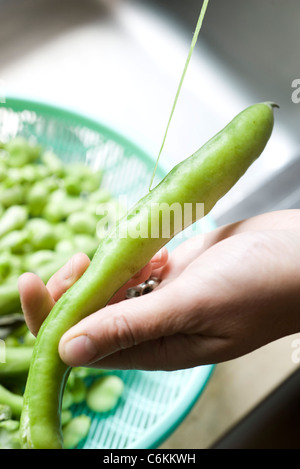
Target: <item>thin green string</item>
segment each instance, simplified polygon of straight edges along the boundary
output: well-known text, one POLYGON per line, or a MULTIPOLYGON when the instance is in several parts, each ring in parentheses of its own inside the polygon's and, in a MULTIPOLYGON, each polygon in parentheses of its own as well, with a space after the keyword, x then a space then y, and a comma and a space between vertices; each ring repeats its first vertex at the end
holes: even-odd
POLYGON ((164 147, 167 135, 173 115, 178 99, 182 86, 189 64, 191 57, 199 35, 202 25, 208 4, 210 0, 203 0, 202 6, 193 37, 189 51, 181 77, 175 97, 166 129, 157 159, 156 163, 150 183, 149 187, 149 191, 151 191, 151 187, 153 183, 155 175, 158 165, 160 157, 164 147))

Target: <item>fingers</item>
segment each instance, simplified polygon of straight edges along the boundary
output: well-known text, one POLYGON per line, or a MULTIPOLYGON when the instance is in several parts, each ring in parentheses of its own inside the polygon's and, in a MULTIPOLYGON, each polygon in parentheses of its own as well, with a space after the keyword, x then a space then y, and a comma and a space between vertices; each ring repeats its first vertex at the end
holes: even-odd
POLYGON ((38 276, 32 273, 25 273, 19 277, 18 285, 20 296, 22 309, 24 314, 25 320, 30 331, 36 336, 42 323, 51 310, 55 303, 51 295, 42 281, 38 276))
POLYGON ((84 254, 80 253, 75 255, 58 271, 51 277, 46 286, 38 276, 32 273, 26 273, 20 276, 18 284, 22 308, 27 326, 34 335, 37 335, 39 328, 53 307, 55 303, 67 289, 75 283, 85 271, 89 264, 89 258, 84 254))
POLYGON ((63 293, 71 287, 82 275, 85 271, 89 265, 90 261, 87 255, 83 253, 76 254, 60 269, 50 278, 47 284, 47 288, 55 302, 61 297, 63 293))
MULTIPOLYGON (((122 370, 144 370, 153 371, 158 370, 171 371, 203 365, 213 364, 224 360, 225 354, 223 351, 226 346, 226 339, 202 336, 197 334, 181 334, 179 333, 172 336, 165 336, 158 339, 142 343, 131 348, 121 350, 93 363, 89 367, 113 370, 117 369, 122 370)), ((227 359, 233 358, 229 355, 227 359)))
POLYGON ((155 271, 155 270, 160 268, 166 264, 168 259, 168 252, 166 247, 164 247, 158 251, 153 257, 151 260, 152 270, 155 271))
POLYGON ((293 330, 289 322, 295 323, 294 312, 299 312, 299 300, 295 299, 292 311, 294 316, 282 326, 281 313, 288 298, 298 293, 299 279, 295 274, 294 260, 299 240, 271 232, 255 233, 244 233, 232 236, 213 245, 192 262, 171 282, 163 279, 159 287, 150 294, 108 306, 84 319, 64 334, 59 345, 59 352, 63 361, 72 366, 96 364, 103 367, 155 369, 170 369, 201 364, 215 359, 219 361, 246 353, 274 338, 283 330, 289 332, 293 330), (290 292, 291 281, 282 280, 287 254, 292 258, 287 267, 284 277, 290 277, 289 270, 292 264, 293 285, 298 288, 290 292), (282 295, 283 287, 287 283, 286 291, 282 295), (295 244, 295 250, 290 248, 295 244), (260 305, 264 305, 263 312, 260 305))
MULTIPOLYGON (((175 283, 171 287, 155 290, 150 294, 111 305, 87 317, 65 333, 60 342, 59 352, 63 361, 72 366, 78 366, 90 364, 116 352, 132 348, 146 341, 158 339, 165 335, 170 336, 176 333, 184 327, 188 321, 188 316, 186 312, 189 303, 185 301, 185 315, 182 314, 184 296, 181 293, 181 287, 175 283)), ((152 352, 150 347, 148 354, 152 352)))
MULTIPOLYGON (((90 262, 89 257, 82 253, 78 253, 72 257, 69 261, 50 278, 46 286, 38 276, 32 273, 27 273, 20 276, 18 285, 19 289, 22 308, 25 318, 28 327, 34 335, 37 335, 39 328, 53 307, 55 303, 83 274, 89 265, 90 262)), ((115 295, 112 302, 120 301, 124 299, 126 290, 131 287, 143 282, 150 277, 151 273, 155 270, 162 267, 167 261, 168 255, 166 248, 164 248, 156 254, 151 261, 139 272, 119 291, 115 295)))
POLYGON ((202 334, 198 324, 201 306, 200 301, 196 304, 185 282, 173 282, 165 287, 155 290, 150 294, 108 306, 84 319, 64 334, 59 345, 59 352, 63 361, 71 366, 87 366, 108 369, 125 369, 164 370, 168 371, 193 367, 214 362, 225 356, 228 339, 224 336, 216 337, 209 335, 202 334))

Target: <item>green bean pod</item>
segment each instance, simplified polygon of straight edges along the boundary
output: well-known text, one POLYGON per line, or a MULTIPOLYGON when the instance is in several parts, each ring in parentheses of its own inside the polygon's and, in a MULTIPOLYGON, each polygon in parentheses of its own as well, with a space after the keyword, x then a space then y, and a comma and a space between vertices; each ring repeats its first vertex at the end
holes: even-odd
MULTIPOLYGON (((23 448, 63 448, 60 417, 63 392, 70 368, 59 358, 58 347, 61 336, 71 327, 88 315, 105 306, 117 290, 121 287, 151 259, 154 254, 176 234, 177 228, 171 220, 170 232, 167 237, 160 233, 156 236, 149 235, 156 226, 152 223, 151 208, 157 204, 168 207, 177 202, 183 209, 185 204, 204 203, 204 211, 201 216, 206 215, 220 198, 233 186, 262 152, 272 132, 273 124, 273 105, 269 103, 260 103, 249 107, 236 116, 227 126, 190 157, 173 168, 170 172, 155 188, 142 198, 100 243, 91 263, 84 274, 58 301, 41 327, 36 340, 24 396, 23 410, 21 420, 21 440, 23 448), (148 233, 148 236, 129 236, 125 234, 136 232, 137 225, 142 233, 148 233)), ((194 209, 190 223, 195 222, 199 213, 194 209)))

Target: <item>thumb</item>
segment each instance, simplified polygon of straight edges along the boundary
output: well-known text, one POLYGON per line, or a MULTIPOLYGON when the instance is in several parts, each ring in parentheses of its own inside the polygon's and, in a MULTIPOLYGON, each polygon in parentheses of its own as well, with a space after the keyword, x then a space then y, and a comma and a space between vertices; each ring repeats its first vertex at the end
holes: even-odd
POLYGON ((64 334, 60 340, 59 351, 62 360, 70 366, 82 366, 94 363, 112 354, 132 348, 144 342, 152 341, 161 337, 172 335, 182 328, 182 314, 183 306, 180 300, 183 296, 175 281, 163 288, 163 281, 159 287, 149 294, 107 306, 82 320, 64 334), (174 301, 174 292, 179 301, 174 301))

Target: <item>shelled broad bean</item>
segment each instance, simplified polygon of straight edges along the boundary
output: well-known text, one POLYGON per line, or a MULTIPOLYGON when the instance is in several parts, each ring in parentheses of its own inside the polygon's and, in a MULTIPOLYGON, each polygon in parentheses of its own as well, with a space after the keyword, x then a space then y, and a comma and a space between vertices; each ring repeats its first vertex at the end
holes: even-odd
MULTIPOLYGON (((107 372, 103 370, 78 367, 72 369, 67 382, 62 404, 61 421, 64 444, 64 449, 75 448, 87 435, 89 430, 93 413, 106 413, 115 408, 123 395, 124 385, 122 379, 113 372, 107 372), (88 412, 80 412, 79 406, 83 405, 88 412)), ((28 372, 35 339, 24 323, 8 335, 6 339, 6 362, 0 364, 0 449, 20 449, 19 433, 20 417, 23 404, 23 394, 28 372)))
MULTIPOLYGON (((101 187, 102 171, 94 171, 81 162, 66 164, 52 152, 46 152, 38 145, 34 145, 23 138, 18 137, 0 145, 0 317, 12 317, 15 313, 19 317, 22 313, 17 283, 18 277, 24 272, 32 271, 38 274, 45 282, 76 252, 84 252, 91 258, 99 243, 100 237, 97 233, 97 225, 99 218, 96 211, 100 204, 111 204, 115 207, 116 202, 108 191, 101 187)), ((19 420, 23 403, 23 394, 35 339, 24 322, 18 327, 12 330, 5 336, 5 363, 0 362, 0 448, 19 448, 19 420)), ((91 376, 98 376, 105 373, 101 370, 74 368, 71 372, 68 379, 62 407, 62 426, 66 448, 74 447, 87 435, 90 425, 90 417, 86 415, 73 415, 74 404, 89 403, 90 411, 95 411, 95 399, 107 399, 107 388, 99 386, 97 396, 94 396, 94 388, 90 387, 91 376)), ((104 409, 109 410, 117 404, 116 393, 112 387, 111 405, 104 409)), ((118 377, 118 397, 120 397, 120 385, 118 377)))
POLYGON ((52 152, 43 150, 39 145, 33 145, 23 138, 18 137, 0 145, 0 316, 21 311, 17 281, 20 274, 30 271, 36 272, 45 281, 75 253, 81 251, 92 257, 98 245, 100 236, 97 235, 97 224, 101 215, 96 214, 100 204, 115 203, 110 193, 101 187, 102 171, 94 171, 82 162, 65 163, 52 152))

